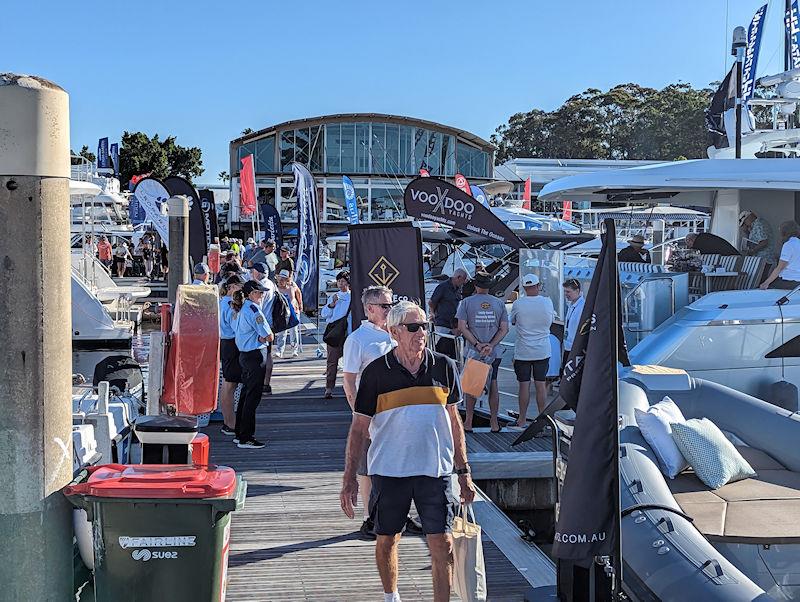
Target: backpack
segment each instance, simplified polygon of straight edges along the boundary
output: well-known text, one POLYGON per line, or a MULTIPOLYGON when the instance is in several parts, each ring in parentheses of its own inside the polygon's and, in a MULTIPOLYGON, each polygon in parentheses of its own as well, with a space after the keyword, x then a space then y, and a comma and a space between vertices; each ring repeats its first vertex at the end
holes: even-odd
POLYGON ((274 299, 272 307, 272 313, 271 328, 274 333, 279 333, 299 325, 299 320, 293 308, 287 299, 283 294, 276 290, 274 295, 274 299))

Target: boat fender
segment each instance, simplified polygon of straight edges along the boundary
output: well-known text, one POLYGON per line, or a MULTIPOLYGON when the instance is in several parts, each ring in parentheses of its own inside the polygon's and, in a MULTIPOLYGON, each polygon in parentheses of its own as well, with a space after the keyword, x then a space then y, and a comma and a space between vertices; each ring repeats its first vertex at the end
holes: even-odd
POLYGON ((798 387, 792 383, 785 380, 781 380, 771 385, 768 400, 773 404, 794 413, 800 409, 800 405, 798 401, 798 387))

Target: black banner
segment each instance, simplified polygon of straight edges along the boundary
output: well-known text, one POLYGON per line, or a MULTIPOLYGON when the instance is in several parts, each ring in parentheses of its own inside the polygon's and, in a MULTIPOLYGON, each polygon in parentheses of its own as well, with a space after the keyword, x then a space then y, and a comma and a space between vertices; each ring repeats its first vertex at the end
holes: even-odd
POLYGON ((190 201, 189 224, 189 254, 193 265, 203 261, 203 257, 207 256, 208 250, 206 238, 205 222, 198 193, 192 184, 182 177, 176 176, 170 176, 163 180, 164 185, 172 196, 179 195, 186 195, 190 201))
POLYGON ((404 199, 406 213, 410 216, 439 223, 471 234, 483 237, 490 241, 517 249, 525 248, 525 244, 489 209, 469 195, 458 189, 455 185, 434 177, 418 177, 405 188, 404 199))
POLYGON ((606 219, 603 243, 582 314, 579 328, 562 378, 560 395, 577 412, 565 478, 560 498, 560 507, 552 552, 555 557, 564 560, 587 560, 594 556, 609 555, 615 557, 615 566, 619 566, 618 390, 617 363, 628 364, 621 327, 621 308, 615 243, 616 239, 614 221, 606 219))
POLYGON ((277 249, 281 248, 283 240, 283 234, 281 220, 277 208, 272 203, 265 203, 260 205, 262 228, 265 233, 265 237, 274 240, 277 249))
POLYGON ((198 191, 200 198, 200 202, 203 218, 203 223, 206 236, 207 247, 214 243, 215 240, 219 235, 214 193, 211 189, 203 189, 198 191))
POLYGON ((348 229, 350 238, 350 264, 352 299, 351 309, 352 321, 355 328, 365 318, 364 311, 360 301, 362 291, 369 286, 382 285, 392 288, 394 301, 405 299, 418 303, 421 307, 425 308, 425 297, 423 277, 422 239, 420 229, 413 227, 408 221, 389 224, 382 223, 350 225, 348 229))

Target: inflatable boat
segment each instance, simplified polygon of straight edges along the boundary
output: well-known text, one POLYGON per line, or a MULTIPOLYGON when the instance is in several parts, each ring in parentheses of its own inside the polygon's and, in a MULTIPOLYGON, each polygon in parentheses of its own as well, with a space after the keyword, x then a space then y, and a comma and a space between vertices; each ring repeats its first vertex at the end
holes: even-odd
MULTIPOLYGON (((623 581, 626 592, 635 599, 727 601, 800 599, 800 415, 716 383, 692 377, 683 371, 638 366, 622 372, 619 387, 620 437, 620 481, 622 520, 623 581), (702 483, 689 468, 671 480, 663 475, 654 454, 640 432, 634 416, 634 409, 644 410, 668 396, 679 406, 686 419, 707 417, 717 425, 758 474, 713 490, 702 483)), ((568 439, 571 432, 572 412, 558 412, 555 421, 568 439)))

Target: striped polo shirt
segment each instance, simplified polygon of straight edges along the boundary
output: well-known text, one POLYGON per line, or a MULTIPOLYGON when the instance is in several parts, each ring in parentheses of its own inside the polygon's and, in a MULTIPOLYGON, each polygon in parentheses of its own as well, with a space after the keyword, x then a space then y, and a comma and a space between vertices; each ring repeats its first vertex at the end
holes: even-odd
POLYGON ((451 421, 445 406, 460 403, 461 389, 455 362, 445 355, 427 350, 417 375, 413 375, 399 363, 393 350, 370 363, 363 371, 356 399, 355 412, 371 418, 369 429, 371 444, 368 454, 368 474, 392 477, 419 476, 441 477, 452 473, 454 448, 451 421))

